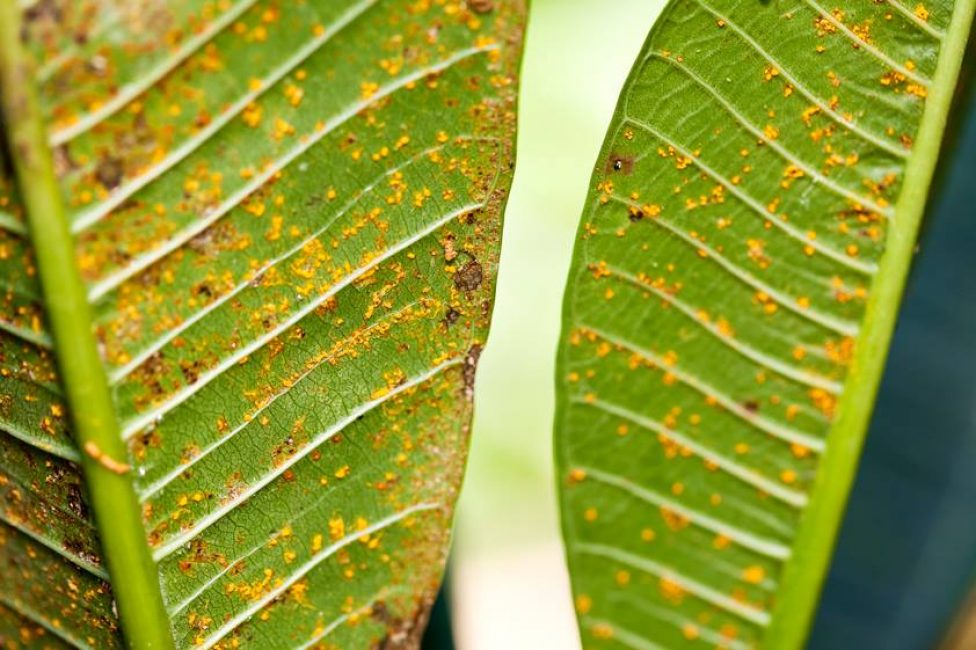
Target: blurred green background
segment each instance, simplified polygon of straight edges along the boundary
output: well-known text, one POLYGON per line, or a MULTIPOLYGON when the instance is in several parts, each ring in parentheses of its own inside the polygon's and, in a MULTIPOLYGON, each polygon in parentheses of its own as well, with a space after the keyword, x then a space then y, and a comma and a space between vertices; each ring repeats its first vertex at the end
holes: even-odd
POLYGON ((554 362, 564 284, 577 225, 593 166, 623 82, 665 0, 532 0, 522 77, 517 172, 507 212, 497 298, 490 339, 478 371, 475 420, 470 460, 462 496, 452 560, 455 631, 460 650, 534 649, 559 650, 578 647, 559 539, 551 455, 554 362))
MULTIPOLYGON (((450 606, 456 644, 460 650, 575 650, 579 647, 560 542, 551 452, 554 357, 559 328, 562 294, 576 229, 593 164, 625 78, 665 0, 532 0, 522 79, 517 175, 507 212, 496 306, 490 339, 478 371, 475 418, 469 467, 461 499, 450 571, 450 606)), ((947 146, 940 182, 932 200, 861 466, 810 643, 810 650, 925 650, 938 646, 972 583, 976 561, 976 329, 976 170, 976 105, 971 91, 947 146)), ((447 650, 442 638, 424 647, 447 650)), ((965 641, 953 648, 973 648, 976 641, 965 641)), ((976 44, 971 45, 970 68, 976 61, 976 44)), ((448 617, 442 607, 437 614, 442 624, 448 617)))

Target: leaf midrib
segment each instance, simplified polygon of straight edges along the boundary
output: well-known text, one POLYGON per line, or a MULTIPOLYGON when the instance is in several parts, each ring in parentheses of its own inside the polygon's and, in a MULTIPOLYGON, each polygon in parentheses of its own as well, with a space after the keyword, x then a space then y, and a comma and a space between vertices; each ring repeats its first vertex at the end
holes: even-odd
POLYGON ((174 647, 158 581, 143 529, 141 508, 134 493, 131 474, 117 473, 105 459, 113 459, 115 468, 122 466, 127 452, 119 434, 112 398, 94 337, 91 310, 74 254, 74 244, 47 140, 31 60, 20 41, 22 16, 18 2, 0 0, 0 99, 11 147, 18 152, 14 165, 47 309, 46 313, 58 351, 57 360, 78 447, 87 451, 81 458, 108 572, 113 579, 113 587, 126 638, 131 645, 164 649, 174 647))
POLYGON ((837 404, 837 418, 828 435, 828 447, 811 494, 811 504, 798 531, 793 560, 786 565, 766 642, 772 647, 788 650, 801 647, 809 628, 829 562, 850 489, 853 484, 861 449, 884 367, 914 249, 939 155, 958 76, 976 9, 976 0, 956 0, 948 32, 943 42, 919 127, 915 137, 915 148, 906 168, 901 192, 894 208, 898 218, 887 237, 887 247, 880 263, 865 312, 862 330, 843 394, 837 404))

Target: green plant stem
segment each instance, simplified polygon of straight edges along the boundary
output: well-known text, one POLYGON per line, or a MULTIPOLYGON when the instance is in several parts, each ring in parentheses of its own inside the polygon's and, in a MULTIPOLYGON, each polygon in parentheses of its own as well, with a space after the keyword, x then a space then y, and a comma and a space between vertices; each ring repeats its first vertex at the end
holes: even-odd
POLYGON ((911 158, 907 164, 902 192, 896 204, 895 219, 866 310, 865 319, 844 392, 838 403, 838 418, 831 431, 810 504, 798 533, 794 554, 784 573, 781 589, 763 647, 778 650, 797 650, 803 646, 813 617, 852 485, 884 368, 929 191, 937 164, 958 77, 976 11, 976 0, 957 0, 952 19, 945 37, 911 158))
POLYGON ((162 649, 174 647, 155 566, 147 544, 140 509, 126 461, 128 452, 121 438, 104 369, 96 347, 89 304, 74 254, 74 247, 47 143, 29 58, 20 41, 21 18, 18 0, 0 0, 0 100, 12 151, 12 157, 27 216, 46 305, 46 314, 56 347, 58 364, 72 419, 74 436, 82 453, 82 465, 126 641, 131 648, 162 649))

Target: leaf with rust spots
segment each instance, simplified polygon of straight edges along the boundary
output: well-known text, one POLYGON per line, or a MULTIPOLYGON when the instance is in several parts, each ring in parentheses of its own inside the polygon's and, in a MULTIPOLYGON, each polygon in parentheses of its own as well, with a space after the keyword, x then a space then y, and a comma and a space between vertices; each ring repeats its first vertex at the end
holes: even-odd
POLYGON ((654 26, 622 94, 591 182, 567 290, 559 355, 555 441, 564 535, 583 647, 752 648, 795 650, 804 642, 853 476, 926 200, 976 1, 941 0, 908 6, 902 2, 789 2, 785 0, 671 0, 654 26))
POLYGON ((487 336, 505 205, 513 171, 516 96, 525 8, 522 0, 423 2, 412 0, 83 0, 3 4, 14 39, 0 38, 2 79, 30 79, 34 85, 1 83, 9 125, 0 150, 0 268, 7 284, 0 308, 0 559, 24 572, 0 575, 0 617, 32 630, 25 640, 104 648, 151 643, 156 647, 416 647, 441 577, 467 447, 475 364, 487 336))

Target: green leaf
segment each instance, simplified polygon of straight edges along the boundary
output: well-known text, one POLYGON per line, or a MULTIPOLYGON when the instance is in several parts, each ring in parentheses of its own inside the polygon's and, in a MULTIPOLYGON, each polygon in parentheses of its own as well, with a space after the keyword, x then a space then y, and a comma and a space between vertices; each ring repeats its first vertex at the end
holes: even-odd
POLYGON ((623 92, 593 177, 566 295, 558 375, 556 441, 564 533, 583 643, 586 648, 800 648, 804 641, 856 467, 930 184, 976 3, 946 0, 909 6, 893 0, 822 5, 815 0, 673 0, 654 27, 623 92))
POLYGON ((0 638, 81 647, 413 647, 418 641, 440 580, 467 447, 475 366, 487 334, 500 243, 501 213, 510 186, 514 155, 515 99, 524 14, 522 0, 176 0, 166 3, 0 2, 0 85, 9 154, 0 177, 0 272, 5 280, 0 327, 0 638))

